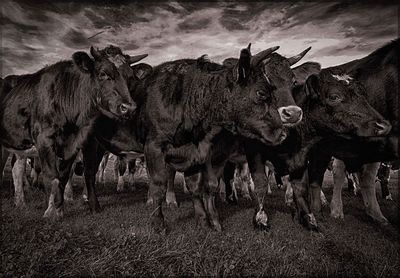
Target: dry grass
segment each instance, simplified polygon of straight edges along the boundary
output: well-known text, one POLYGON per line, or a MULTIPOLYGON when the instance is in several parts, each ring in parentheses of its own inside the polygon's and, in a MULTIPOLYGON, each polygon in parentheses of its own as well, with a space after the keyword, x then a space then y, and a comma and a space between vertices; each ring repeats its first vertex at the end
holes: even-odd
MULTIPOLYGON (((393 224, 387 227, 377 226, 365 215, 361 198, 344 193, 345 220, 329 219, 329 210, 325 208, 326 219, 320 223, 322 231, 318 233, 308 231, 292 221, 289 210, 284 205, 284 191, 273 190, 268 209, 272 223, 271 229, 266 232, 255 231, 251 224, 253 209, 243 200, 236 206, 219 203, 224 232, 220 233, 198 229, 195 225, 191 203, 178 186, 179 209, 165 208, 165 213, 172 232, 165 236, 154 234, 149 227, 148 216, 151 210, 145 206, 146 186, 140 183, 136 192, 115 193, 116 182, 112 181, 112 170, 107 170, 108 177, 106 186, 99 186, 99 200, 104 210, 98 214, 91 215, 79 197, 82 187, 82 179, 76 176, 75 201, 66 205, 65 219, 60 223, 54 223, 41 219, 45 208, 44 195, 36 191, 28 193, 28 205, 26 209, 14 209, 9 186, 9 168, 6 173, 6 185, 1 190, 2 211, 1 226, 1 272, 7 276, 118 276, 122 275, 153 276, 187 275, 192 276, 297 276, 302 275, 325 276, 375 276, 379 277, 398 276, 400 272, 399 215, 399 205, 397 179, 392 179, 391 188, 396 201, 379 200, 384 213, 393 224)), ((326 187, 325 192, 329 198, 331 190, 326 187)))

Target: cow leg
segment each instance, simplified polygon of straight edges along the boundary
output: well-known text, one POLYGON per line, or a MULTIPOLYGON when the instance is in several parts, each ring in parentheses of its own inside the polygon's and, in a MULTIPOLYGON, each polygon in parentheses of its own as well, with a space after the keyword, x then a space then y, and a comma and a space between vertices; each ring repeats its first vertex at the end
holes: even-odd
POLYGON ((117 192, 121 192, 124 191, 124 181, 123 176, 126 170, 127 166, 126 159, 119 157, 117 157, 117 159, 115 163, 115 172, 117 175, 118 179, 117 188, 117 192))
POLYGON ((382 197, 383 198, 390 200, 392 200, 391 194, 390 194, 388 186, 389 184, 390 172, 391 164, 381 163, 381 165, 378 171, 378 179, 380 182, 381 187, 382 197))
POLYGON ((127 165, 128 169, 128 186, 131 191, 135 191, 136 190, 135 185, 134 176, 136 169, 136 159, 128 159, 127 165))
POLYGON ((67 183, 65 187, 64 196, 64 200, 67 201, 72 201, 73 199, 73 198, 72 180, 74 172, 72 168, 71 171, 70 171, 67 183))
POLYGON ((351 175, 354 185, 354 192, 353 192, 355 196, 357 196, 360 190, 360 185, 358 173, 351 173, 351 175))
POLYGON ((95 185, 96 175, 98 169, 105 152, 105 150, 99 146, 96 140, 90 138, 88 142, 82 150, 83 158, 84 169, 85 189, 87 194, 85 199, 85 192, 83 196, 84 199, 88 201, 90 212, 98 212, 101 210, 96 193, 95 185))
POLYGON ((43 185, 39 183, 39 177, 42 170, 41 167, 40 161, 38 158, 34 158, 33 163, 33 167, 31 173, 32 183, 33 187, 44 190, 45 189, 43 185))
POLYGON ((318 153, 314 152, 310 157, 309 168, 308 166, 309 181, 309 185, 311 192, 311 212, 315 215, 321 215, 322 212, 321 207, 321 196, 324 174, 331 160, 331 156, 330 155, 318 153))
POLYGON ((286 187, 285 196, 285 204, 290 208, 294 208, 295 204, 294 206, 293 193, 293 189, 289 180, 289 175, 285 175, 287 176, 282 177, 282 181, 283 183, 286 187))
POLYGON ((265 174, 267 178, 267 194, 270 195, 272 194, 271 186, 272 178, 271 180, 272 175, 272 171, 271 170, 266 167, 264 167, 265 174), (268 169, 268 171, 266 170, 268 169))
POLYGON ((206 170, 202 173, 204 173, 203 181, 203 185, 205 189, 203 196, 203 201, 207 212, 210 219, 210 223, 215 230, 219 232, 223 231, 220 223, 219 216, 218 212, 215 205, 215 197, 218 192, 219 183, 211 164, 211 158, 207 160, 206 166, 206 170))
POLYGON ((384 217, 380 209, 380 207, 377 201, 375 189, 375 178, 379 167, 379 163, 372 163, 363 165, 361 172, 360 178, 360 182, 361 190, 362 195, 366 211, 366 213, 370 216, 376 221, 382 224, 387 224, 388 220, 384 217))
POLYGON ((105 176, 105 171, 109 158, 109 153, 106 153, 102 158, 99 168, 98 173, 98 183, 102 183, 104 186, 105 182, 105 179, 104 174, 105 176))
POLYGON ((23 207, 26 205, 25 201, 25 197, 23 185, 23 181, 25 173, 26 163, 26 158, 15 154, 16 160, 12 168, 12 173, 13 181, 15 189, 15 203, 16 207, 23 207))
POLYGON ((250 193, 251 191, 253 195, 254 193, 254 188, 255 190, 254 183, 250 174, 248 163, 244 163, 240 168, 240 175, 242 182, 242 193, 243 197, 247 200, 251 200, 251 196, 250 193))
POLYGON ((168 181, 168 174, 167 167, 161 145, 153 141, 149 141, 151 142, 146 142, 144 150, 146 162, 147 162, 147 168, 150 180, 149 189, 149 193, 153 200, 153 204, 154 208, 150 216, 151 220, 151 224, 156 232, 166 232, 166 226, 163 215, 162 210, 162 204, 166 194, 166 189, 168 181))
MULTIPOLYGON (((268 184, 268 180, 266 178, 264 166, 265 168, 265 165, 263 161, 260 154, 253 154, 251 155, 247 154, 247 159, 251 175, 256 186, 264 188, 268 184)), ((257 195, 256 191, 252 191, 254 192, 250 192, 253 202, 255 209, 255 213, 253 217, 253 223, 256 228, 265 229, 269 227, 269 223, 268 216, 266 212, 267 197, 266 191, 262 200, 261 204, 257 195)))
POLYGON ((338 218, 343 219, 344 217, 343 211, 342 194, 342 187, 344 183, 346 170, 344 162, 338 159, 335 159, 332 166, 333 182, 333 194, 332 199, 330 205, 330 216, 334 218, 338 218))
POLYGON ((208 225, 207 215, 206 210, 204 204, 202 200, 203 192, 203 185, 201 184, 202 180, 202 173, 197 173, 190 175, 189 175, 185 173, 185 182, 188 187, 188 189, 192 196, 192 200, 194 209, 196 224, 196 226, 198 226, 202 228, 206 228, 208 225))
POLYGON ((275 181, 276 179, 276 184, 278 189, 282 189, 283 185, 282 177, 279 175, 275 173, 274 172, 275 181))
POLYGON ((168 182, 166 196, 166 204, 169 206, 174 207, 178 207, 175 194, 174 185, 176 171, 172 170, 173 169, 168 169, 168 182))
POLYGON ((328 205, 329 204, 325 195, 323 191, 321 189, 320 198, 322 206, 324 206, 324 207, 328 205))
POLYGON ((223 172, 223 178, 225 185, 225 193, 226 201, 229 202, 233 203, 237 203, 238 201, 236 190, 236 183, 239 179, 238 177, 241 175, 236 174, 237 169, 235 164, 229 161, 226 162, 223 172))
POLYGON ((7 160, 9 156, 9 152, 3 147, 0 144, 0 188, 3 184, 3 180, 4 170, 7 160))
POLYGON ((306 227, 311 230, 317 230, 318 228, 317 222, 314 215, 311 210, 306 200, 308 199, 308 186, 309 182, 308 177, 308 171, 306 168, 303 172, 300 171, 296 173, 291 173, 291 182, 293 190, 294 201, 296 205, 300 223, 306 227))
POLYGON ((48 207, 43 216, 43 217, 48 218, 52 218, 59 219, 63 217, 64 211, 64 194, 65 186, 68 180, 71 171, 75 156, 68 160, 62 160, 56 157, 54 153, 50 152, 47 148, 44 152, 43 147, 38 149, 41 158, 41 162, 43 169, 43 179, 45 183, 51 185, 48 207))

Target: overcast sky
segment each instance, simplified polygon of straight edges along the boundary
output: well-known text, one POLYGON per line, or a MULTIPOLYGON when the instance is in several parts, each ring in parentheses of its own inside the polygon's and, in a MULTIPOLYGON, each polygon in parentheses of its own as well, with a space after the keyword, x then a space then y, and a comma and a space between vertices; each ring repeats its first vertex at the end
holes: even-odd
POLYGON ((119 46, 128 54, 139 54, 148 53, 149 57, 142 61, 155 65, 165 61, 182 58, 195 58, 207 52, 213 61, 219 62, 228 57, 236 57, 241 49, 251 42, 253 54, 268 47, 280 45, 279 53, 286 56, 296 54, 309 46, 313 46, 303 61, 319 61, 323 67, 340 64, 364 56, 398 36, 398 5, 370 5, 335 3, 292 3, 288 2, 270 3, 253 2, 243 3, 224 2, 204 3, 165 2, 138 4, 131 3, 107 4, 116 2, 103 0, 101 5, 88 1, 47 1, 14 1, 2 0, 1 36, 2 40, 2 70, 1 75, 31 73, 46 65, 71 57, 72 53, 79 50, 88 51, 91 45, 102 47, 111 44, 119 46))

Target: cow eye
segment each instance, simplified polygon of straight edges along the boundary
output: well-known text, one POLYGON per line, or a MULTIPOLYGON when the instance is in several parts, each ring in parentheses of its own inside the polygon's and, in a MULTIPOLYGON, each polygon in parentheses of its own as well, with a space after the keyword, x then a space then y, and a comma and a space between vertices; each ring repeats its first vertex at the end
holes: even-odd
POLYGON ((257 96, 262 99, 266 99, 267 97, 267 93, 264 91, 258 90, 260 91, 256 91, 257 96))
POLYGON ((101 80, 110 80, 111 78, 108 74, 104 72, 100 72, 99 77, 101 80))
POLYGON ((298 82, 295 80, 294 79, 292 86, 295 87, 298 85, 298 82))
POLYGON ((330 95, 329 96, 329 100, 332 101, 336 102, 340 100, 340 97, 338 95, 334 94, 330 95))

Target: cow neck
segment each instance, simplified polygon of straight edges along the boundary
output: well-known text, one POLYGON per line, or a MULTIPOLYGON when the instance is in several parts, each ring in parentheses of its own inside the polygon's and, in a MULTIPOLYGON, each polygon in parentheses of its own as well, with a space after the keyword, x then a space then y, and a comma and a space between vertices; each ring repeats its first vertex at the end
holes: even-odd
POLYGON ((197 125, 201 122, 204 128, 214 126, 232 127, 233 123, 233 120, 231 116, 230 95, 231 93, 227 85, 227 73, 212 74, 199 72, 193 76, 187 92, 188 97, 186 102, 185 117, 190 119, 193 126, 197 125))

